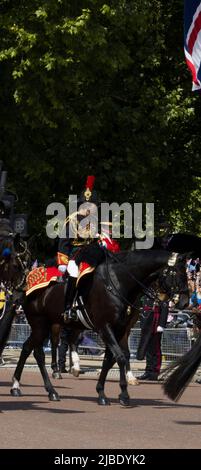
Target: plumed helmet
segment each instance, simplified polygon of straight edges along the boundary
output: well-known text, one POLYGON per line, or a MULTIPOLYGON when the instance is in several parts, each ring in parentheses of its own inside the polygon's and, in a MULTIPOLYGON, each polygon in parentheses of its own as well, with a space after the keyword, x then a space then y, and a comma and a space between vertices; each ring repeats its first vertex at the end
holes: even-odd
POLYGON ((86 181, 85 188, 80 195, 78 202, 80 204, 87 202, 89 202, 93 203, 97 205, 99 204, 99 200, 98 197, 97 192, 93 189, 95 180, 95 176, 91 175, 89 176, 88 176, 86 181))

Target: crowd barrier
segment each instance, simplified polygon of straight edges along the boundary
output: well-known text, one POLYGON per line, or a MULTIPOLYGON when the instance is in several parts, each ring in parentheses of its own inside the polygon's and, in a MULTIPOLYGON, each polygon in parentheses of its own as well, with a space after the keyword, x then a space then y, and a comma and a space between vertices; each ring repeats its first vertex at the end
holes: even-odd
MULTIPOLYGON (((162 347, 163 363, 175 359, 188 351, 192 345, 192 329, 188 328, 165 328, 162 339, 162 347)), ((87 357, 87 359, 98 359, 102 360, 102 355, 104 352, 104 344, 98 334, 92 331, 88 331, 84 333, 84 338, 79 346, 78 351, 81 357, 87 357)), ((13 323, 11 331, 7 344, 7 348, 21 348, 24 342, 28 337, 30 333, 30 326, 25 323, 13 323)), ((131 357, 131 361, 136 361, 136 354, 141 331, 139 327, 135 327, 131 332, 129 338, 129 345, 131 357)), ((51 351, 50 343, 46 343, 44 348, 46 353, 50 353, 51 351)))

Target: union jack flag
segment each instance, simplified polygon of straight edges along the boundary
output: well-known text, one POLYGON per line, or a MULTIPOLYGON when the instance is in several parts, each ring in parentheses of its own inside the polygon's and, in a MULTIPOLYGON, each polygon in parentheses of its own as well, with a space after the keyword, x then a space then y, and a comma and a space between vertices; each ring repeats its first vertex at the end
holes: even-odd
POLYGON ((192 91, 201 90, 201 0, 185 0, 184 7, 184 50, 187 64, 191 72, 192 76, 192 91))

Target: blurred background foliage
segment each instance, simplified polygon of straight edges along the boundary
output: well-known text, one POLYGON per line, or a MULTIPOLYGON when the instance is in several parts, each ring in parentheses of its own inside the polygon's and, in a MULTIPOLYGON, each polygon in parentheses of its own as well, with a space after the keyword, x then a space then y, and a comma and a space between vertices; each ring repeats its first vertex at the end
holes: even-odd
POLYGON ((1 41, 0 48, 0 157, 8 171, 8 188, 18 194, 18 210, 29 214, 29 233, 44 233, 46 206, 53 201, 67 203, 68 195, 78 193, 82 190, 88 174, 96 174, 96 188, 105 202, 155 202, 155 226, 162 218, 170 222, 174 231, 185 231, 201 235, 200 212, 200 185, 201 177, 200 154, 201 143, 200 120, 200 95, 191 92, 191 78, 185 63, 183 49, 183 0, 110 0, 0 0, 0 13, 1 41))

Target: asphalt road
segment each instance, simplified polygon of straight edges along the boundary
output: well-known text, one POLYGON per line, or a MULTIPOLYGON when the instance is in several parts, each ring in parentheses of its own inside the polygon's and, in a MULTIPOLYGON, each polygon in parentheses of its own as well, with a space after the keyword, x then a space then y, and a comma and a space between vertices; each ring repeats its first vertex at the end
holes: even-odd
POLYGON ((118 402, 119 387, 117 379, 110 379, 106 386, 106 394, 111 400, 111 406, 105 407, 98 406, 95 388, 97 380, 84 374, 78 379, 68 375, 61 380, 54 380, 53 382, 61 398, 61 402, 50 402, 42 385, 42 379, 37 369, 24 371, 21 388, 23 396, 19 398, 10 397, 10 388, 13 369, 0 369, 1 382, 1 391, 0 410, 1 434, 0 443, 1 449, 157 449, 200 449, 201 445, 201 406, 200 402, 201 392, 201 385, 193 383, 187 388, 179 403, 175 404, 165 397, 159 383, 143 383, 138 386, 129 386, 129 392, 131 399, 131 407, 127 409, 121 407, 118 402))

